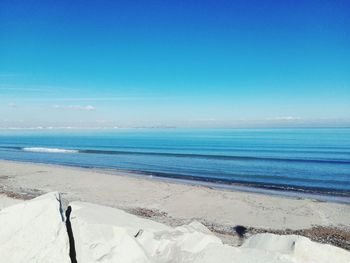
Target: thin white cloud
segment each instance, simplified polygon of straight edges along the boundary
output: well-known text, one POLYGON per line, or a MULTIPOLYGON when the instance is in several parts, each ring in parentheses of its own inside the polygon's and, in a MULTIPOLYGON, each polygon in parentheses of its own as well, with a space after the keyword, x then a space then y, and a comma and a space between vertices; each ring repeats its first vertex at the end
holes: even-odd
POLYGON ((70 98, 59 98, 56 100, 69 101, 120 101, 139 100, 164 100, 180 98, 185 98, 181 96, 133 96, 135 97, 132 96, 128 97, 90 97, 70 98))
MULTIPOLYGON (((5 83, 0 83, 0 91, 9 91, 7 92, 15 91, 34 92, 56 93, 58 92, 56 91, 65 91, 69 89, 69 88, 59 86, 45 85, 17 85, 5 83)), ((1 76, 0 79, 1 81, 1 76)))
POLYGON ((79 105, 54 105, 53 108, 58 109, 69 110, 86 111, 93 111, 97 109, 93 106, 89 105, 83 105, 85 106, 79 105))
POLYGON ((302 119, 303 118, 292 116, 277 116, 279 117, 267 118, 267 120, 272 121, 297 121, 302 119))
MULTIPOLYGON (((38 98, 40 97, 32 98, 18 98, 19 100, 24 101, 39 101, 39 102, 43 101, 48 102, 46 101, 57 102, 82 102, 107 101, 131 101, 146 100, 144 101, 153 100, 171 100, 185 98, 191 98, 191 96, 160 96, 158 97, 144 96, 137 97, 139 96, 131 97, 114 97, 110 96, 112 97, 78 97, 74 98, 70 97, 71 98, 60 97, 42 98, 44 97, 38 98)), ((0 85, 0 89, 1 91, 1 87, 0 85)))

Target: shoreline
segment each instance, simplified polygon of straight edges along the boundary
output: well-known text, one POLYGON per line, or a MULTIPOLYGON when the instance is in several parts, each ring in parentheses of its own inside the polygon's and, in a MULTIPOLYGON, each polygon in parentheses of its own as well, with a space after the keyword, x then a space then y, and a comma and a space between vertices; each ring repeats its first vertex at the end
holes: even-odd
POLYGON ((292 197, 214 188, 207 186, 164 180, 153 177, 141 176, 126 172, 45 164, 0 160, 0 197, 6 197, 6 204, 10 203, 8 198, 16 202, 22 199, 31 199, 47 192, 58 191, 67 202, 76 201, 83 201, 118 208, 134 214, 173 226, 184 224, 196 220, 204 224, 227 243, 237 245, 241 241, 234 230, 235 226, 245 226, 250 234, 266 232, 281 234, 298 234, 307 236, 316 241, 333 244, 350 250, 350 205, 346 204, 296 197, 292 197))
POLYGON ((350 193, 341 194, 344 192, 329 191, 327 193, 325 190, 317 191, 317 189, 306 188, 308 189, 291 187, 285 188, 272 185, 266 185, 262 183, 254 183, 236 182, 217 180, 212 180, 209 178, 199 178, 191 177, 187 178, 181 175, 165 173, 142 171, 107 168, 103 168, 86 166, 81 166, 66 164, 60 164, 28 161, 24 160, 17 160, 1 159, 0 157, 0 161, 5 161, 19 163, 23 163, 45 165, 56 167, 66 167, 76 169, 90 170, 104 174, 106 173, 119 176, 134 176, 139 178, 141 176, 147 179, 157 180, 172 183, 177 183, 189 185, 206 187, 214 189, 252 193, 266 195, 272 195, 282 197, 300 199, 310 199, 322 202, 331 202, 345 204, 350 204, 350 193))

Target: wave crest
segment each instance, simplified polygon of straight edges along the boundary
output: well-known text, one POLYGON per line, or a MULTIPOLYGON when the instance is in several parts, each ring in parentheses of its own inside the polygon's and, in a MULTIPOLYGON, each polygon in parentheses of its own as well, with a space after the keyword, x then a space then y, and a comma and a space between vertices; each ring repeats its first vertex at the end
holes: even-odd
POLYGON ((62 149, 58 148, 54 148, 36 147, 26 147, 22 149, 23 151, 36 152, 56 153, 77 153, 80 151, 76 150, 62 149))

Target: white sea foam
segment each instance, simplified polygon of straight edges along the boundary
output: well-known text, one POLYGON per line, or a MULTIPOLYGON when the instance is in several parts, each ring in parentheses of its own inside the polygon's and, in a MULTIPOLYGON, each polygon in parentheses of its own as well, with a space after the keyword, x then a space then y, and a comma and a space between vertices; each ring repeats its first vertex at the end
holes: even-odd
POLYGON ((38 152, 55 153, 77 153, 80 151, 76 150, 64 149, 57 148, 53 148, 37 147, 26 147, 22 149, 25 151, 34 152, 38 152))

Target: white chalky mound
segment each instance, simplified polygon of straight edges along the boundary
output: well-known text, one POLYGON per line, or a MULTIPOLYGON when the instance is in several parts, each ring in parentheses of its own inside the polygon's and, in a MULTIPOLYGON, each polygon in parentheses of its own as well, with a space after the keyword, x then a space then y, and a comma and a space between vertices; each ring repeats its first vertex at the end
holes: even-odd
POLYGON ((340 248, 326 244, 322 244, 314 242, 307 238, 302 236, 292 235, 276 235, 267 233, 265 234, 259 234, 255 235, 250 238, 243 244, 242 248, 253 248, 262 250, 271 251, 283 254, 288 255, 294 259, 298 262, 309 262, 326 263, 330 262, 345 263, 350 263, 350 252, 340 248))
POLYGON ((28 201, 0 210, 0 262, 9 263, 29 262, 66 263, 71 262, 69 255, 69 243, 63 216, 60 211, 59 193, 50 193, 28 201))
POLYGON ((204 249, 210 244, 222 245, 221 240, 210 233, 210 231, 200 223, 194 222, 189 225, 173 228, 164 225, 150 220, 140 218, 117 209, 79 202, 74 202, 70 204, 72 208, 71 220, 75 241, 78 262, 84 262, 88 263, 93 262, 187 262, 204 249))
POLYGON ((174 228, 129 214, 117 209, 79 202, 71 202, 72 212, 71 219, 75 241, 78 262, 92 263, 99 262, 122 262, 129 263, 133 262, 142 263, 146 262, 163 263, 232 263, 236 262, 243 263, 263 262, 274 263, 335 263, 350 263, 350 252, 333 246, 316 243, 311 241, 307 238, 293 235, 289 236, 282 236, 270 234, 261 234, 250 237, 241 247, 233 247, 222 244, 221 240, 215 236, 203 225, 197 222, 174 228))
MULTIPOLYGON (((350 263, 350 252, 333 246, 313 242, 306 238, 294 235, 284 236, 269 234, 258 234, 247 239, 241 247, 232 247, 224 244, 203 225, 197 222, 174 228, 149 220, 140 218, 117 209, 81 202, 72 202, 70 205, 72 209, 70 217, 75 247, 77 263, 115 263, 254 263, 336 263, 350 263)), ((0 262, 15 263, 13 262, 42 263, 58 262, 62 263, 71 262, 69 255, 69 241, 60 206, 59 195, 55 193, 50 193, 5 209, 0 211, 0 262)))

